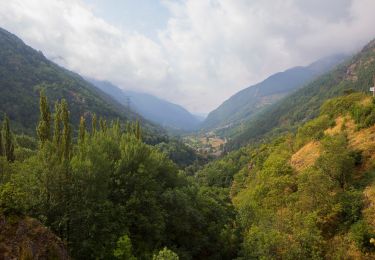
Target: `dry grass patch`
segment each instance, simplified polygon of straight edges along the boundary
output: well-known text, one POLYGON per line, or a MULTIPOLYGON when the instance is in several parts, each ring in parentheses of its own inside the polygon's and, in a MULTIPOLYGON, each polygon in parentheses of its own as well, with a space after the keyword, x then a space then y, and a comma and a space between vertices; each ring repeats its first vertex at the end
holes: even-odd
POLYGON ((371 127, 359 131, 353 132, 348 135, 349 139, 349 147, 352 149, 363 151, 362 156, 363 154, 364 162, 364 170, 366 170, 374 166, 375 154, 375 125, 371 127))
POLYGON ((304 146, 294 154, 293 155, 290 162, 293 168, 294 168, 299 172, 313 165, 320 155, 320 149, 321 145, 320 142, 316 141, 311 141, 304 146))
POLYGON ((353 119, 349 116, 344 116, 346 117, 340 116, 335 120, 336 123, 334 127, 326 129, 324 132, 327 135, 333 135, 341 133, 344 130, 349 133, 351 133, 355 131, 356 125, 353 119))
POLYGON ((373 184, 367 187, 366 188, 363 193, 365 198, 365 206, 363 211, 363 215, 367 223, 368 223, 373 227, 375 227, 375 185, 373 182, 373 184))
POLYGON ((373 101, 372 97, 368 96, 366 97, 360 101, 359 102, 360 105, 367 107, 372 105, 372 99, 373 101))

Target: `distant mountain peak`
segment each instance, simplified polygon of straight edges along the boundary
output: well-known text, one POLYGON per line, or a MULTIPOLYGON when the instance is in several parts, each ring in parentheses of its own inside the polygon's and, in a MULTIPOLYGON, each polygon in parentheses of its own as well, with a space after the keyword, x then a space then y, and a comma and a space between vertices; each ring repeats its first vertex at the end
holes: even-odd
POLYGON ((130 97, 130 107, 145 118, 164 127, 176 130, 185 130, 189 131, 194 130, 198 127, 200 120, 193 115, 183 107, 147 93, 138 92, 133 90, 124 90, 107 81, 100 81, 88 78, 88 80, 98 88, 111 96, 119 102, 126 106, 127 99, 130 97))

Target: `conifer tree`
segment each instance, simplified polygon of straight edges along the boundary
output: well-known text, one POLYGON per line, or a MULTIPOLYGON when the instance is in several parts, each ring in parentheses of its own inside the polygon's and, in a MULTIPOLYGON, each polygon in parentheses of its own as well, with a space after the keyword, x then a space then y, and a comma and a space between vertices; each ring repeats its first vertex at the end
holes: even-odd
POLYGON ((7 116, 8 115, 4 115, 3 129, 4 143, 4 149, 5 155, 7 159, 9 162, 13 162, 15 159, 14 150, 14 146, 12 138, 12 134, 10 130, 10 126, 9 119, 7 116))
POLYGON ((69 112, 67 103, 65 99, 63 99, 61 103, 61 111, 63 126, 62 138, 63 158, 65 159, 69 159, 70 157, 71 143, 71 128, 69 120, 69 112))
POLYGON ((37 129, 38 136, 41 142, 43 143, 51 139, 51 114, 49 109, 47 97, 46 96, 44 90, 41 90, 40 95, 40 111, 41 115, 40 116, 40 120, 38 124, 37 129))

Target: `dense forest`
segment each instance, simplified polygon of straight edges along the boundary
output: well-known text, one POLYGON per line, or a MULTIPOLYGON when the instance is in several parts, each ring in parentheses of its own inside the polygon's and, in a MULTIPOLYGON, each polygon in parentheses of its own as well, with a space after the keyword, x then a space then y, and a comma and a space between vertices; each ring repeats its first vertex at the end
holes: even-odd
POLYGON ((80 259, 109 259, 113 258, 126 259, 137 257, 141 259, 149 259, 157 256, 158 252, 176 254, 182 259, 227 259, 235 257, 237 242, 233 227, 234 223, 234 212, 225 188, 200 186, 184 175, 160 148, 153 147, 142 142, 142 130, 139 123, 130 123, 122 127, 118 121, 108 122, 101 118, 91 120, 91 133, 87 129, 85 119, 81 117, 77 140, 73 141, 72 129, 67 102, 63 100, 55 105, 54 111, 50 112, 47 98, 42 92, 40 100, 40 120, 37 127, 38 141, 30 137, 11 135, 9 118, 4 117, 1 143, 0 190, 0 203, 2 214, 11 214, 32 216, 38 219, 65 241, 72 257, 80 259))

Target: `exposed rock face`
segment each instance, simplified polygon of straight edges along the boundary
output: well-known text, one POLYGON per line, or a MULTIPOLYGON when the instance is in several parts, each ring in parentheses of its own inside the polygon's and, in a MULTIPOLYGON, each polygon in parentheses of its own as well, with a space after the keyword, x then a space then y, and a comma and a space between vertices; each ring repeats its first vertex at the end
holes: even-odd
POLYGON ((0 215, 0 259, 8 260, 12 259, 70 259, 68 252, 63 242, 47 228, 38 221, 30 217, 11 215, 0 215))

